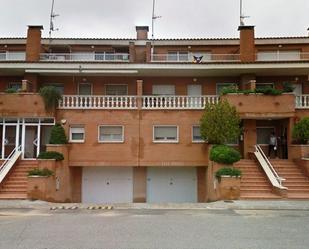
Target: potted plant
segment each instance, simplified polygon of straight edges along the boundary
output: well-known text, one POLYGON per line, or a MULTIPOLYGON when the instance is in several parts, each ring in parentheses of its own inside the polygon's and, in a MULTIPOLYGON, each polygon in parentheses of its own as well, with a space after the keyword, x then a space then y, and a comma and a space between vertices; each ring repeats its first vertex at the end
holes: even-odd
POLYGON ((41 169, 39 167, 28 172, 28 180, 27 193, 28 199, 35 200, 48 200, 49 192, 52 191, 54 183, 54 179, 52 177, 55 173, 49 169, 45 168, 41 169))
POLYGON ((234 200, 239 199, 240 195, 240 185, 241 171, 238 169, 231 167, 226 167, 219 169, 216 173, 216 177, 218 178, 219 186, 219 199, 228 200, 234 200))

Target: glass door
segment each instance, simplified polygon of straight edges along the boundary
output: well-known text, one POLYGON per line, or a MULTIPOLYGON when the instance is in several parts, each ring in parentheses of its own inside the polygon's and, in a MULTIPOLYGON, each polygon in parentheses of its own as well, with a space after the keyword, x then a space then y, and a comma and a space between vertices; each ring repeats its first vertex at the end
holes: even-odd
POLYGON ((5 125, 3 128, 3 134, 2 149, 3 147, 2 154, 2 158, 7 158, 18 145, 18 128, 17 124, 11 125, 5 125))
POLYGON ((24 137, 23 150, 23 158, 26 159, 32 159, 37 158, 39 151, 38 131, 39 127, 38 125, 25 125, 24 137))

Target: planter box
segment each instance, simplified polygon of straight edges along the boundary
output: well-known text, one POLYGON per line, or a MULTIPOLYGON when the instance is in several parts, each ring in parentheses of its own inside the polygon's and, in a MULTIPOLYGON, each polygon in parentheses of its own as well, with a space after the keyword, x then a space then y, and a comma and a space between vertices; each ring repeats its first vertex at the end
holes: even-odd
POLYGON ((10 117, 14 116, 15 117, 47 117, 54 116, 54 112, 46 112, 44 102, 42 98, 39 94, 33 93, 14 93, 10 94, 4 93, 0 93, 0 115, 10 117))
POLYGON ((219 199, 224 200, 235 200, 239 199, 240 195, 240 182, 241 178, 240 177, 228 176, 221 176, 219 180, 219 191, 220 195, 219 199))
POLYGON ((53 176, 29 176, 28 178, 27 195, 28 199, 34 200, 53 201, 52 194, 55 188, 55 180, 53 176))
POLYGON ((305 158, 309 158, 309 145, 289 145, 288 148, 288 156, 290 160, 293 160, 305 158))
POLYGON ((284 94, 275 96, 259 94, 228 94, 221 96, 222 99, 226 99, 228 102, 236 107, 238 113, 240 114, 241 118, 246 118, 269 117, 293 117, 295 110, 295 97, 293 94, 284 94), (252 103, 259 103, 256 105, 252 105, 252 103))

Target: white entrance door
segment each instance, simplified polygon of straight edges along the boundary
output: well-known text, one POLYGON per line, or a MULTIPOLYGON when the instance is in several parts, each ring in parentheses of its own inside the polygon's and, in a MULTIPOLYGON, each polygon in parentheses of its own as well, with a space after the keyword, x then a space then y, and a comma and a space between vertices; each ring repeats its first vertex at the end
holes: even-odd
POLYGON ((196 85, 196 84, 194 85, 188 85, 187 90, 187 94, 189 99, 188 100, 189 107, 200 107, 201 105, 201 101, 200 97, 202 94, 202 86, 200 85, 196 85))
POLYGON ((83 167, 82 186, 82 203, 128 203, 133 201, 133 171, 131 167, 83 167))
POLYGON ((148 167, 147 170, 147 202, 152 203, 164 203, 173 202, 177 203, 190 202, 197 202, 197 186, 196 167, 166 167, 162 168, 158 167, 148 167))

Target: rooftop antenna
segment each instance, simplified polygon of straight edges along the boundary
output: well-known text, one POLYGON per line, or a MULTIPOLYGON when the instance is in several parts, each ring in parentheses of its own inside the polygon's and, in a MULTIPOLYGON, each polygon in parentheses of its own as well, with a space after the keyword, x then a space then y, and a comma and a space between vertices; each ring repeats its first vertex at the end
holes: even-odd
POLYGON ((154 28, 155 20, 160 18, 163 16, 159 16, 155 14, 155 8, 156 0, 153 0, 153 4, 152 15, 152 54, 154 50, 154 30, 155 30, 154 28))
POLYGON ((243 0, 240 0, 240 26, 245 26, 245 19, 251 17, 249 16, 245 16, 243 10, 243 0))
POLYGON ((59 17, 59 14, 55 14, 54 11, 54 1, 56 0, 52 0, 52 4, 50 17, 50 21, 49 36, 50 40, 51 38, 52 32, 60 30, 57 27, 55 30, 54 24, 54 20, 58 15, 59 17))

